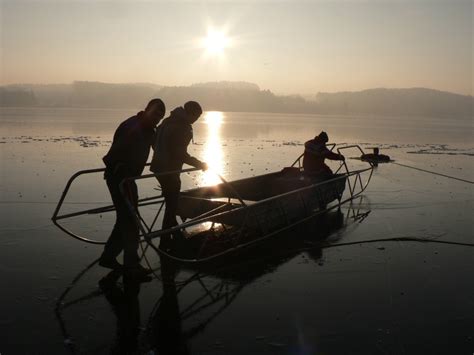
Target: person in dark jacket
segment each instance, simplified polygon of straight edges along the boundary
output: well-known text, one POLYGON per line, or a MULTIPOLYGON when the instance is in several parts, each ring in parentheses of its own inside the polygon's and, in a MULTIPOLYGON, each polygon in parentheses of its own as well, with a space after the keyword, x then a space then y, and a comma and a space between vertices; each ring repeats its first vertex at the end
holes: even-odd
MULTIPOLYGON (((141 175, 145 166, 155 134, 155 127, 164 116, 165 112, 165 106, 161 99, 153 99, 148 104, 145 110, 140 112, 121 123, 115 132, 110 150, 102 159, 106 166, 104 176, 116 210, 116 222, 98 263, 105 268, 119 269, 123 266, 115 259, 124 250, 124 263, 125 269, 133 272, 146 270, 139 263, 138 252, 139 234, 138 227, 120 191, 119 186, 123 179, 141 175)), ((133 205, 137 207, 138 199, 137 187, 134 181, 124 185, 127 198, 133 205)))
MULTIPOLYGON (((180 174, 176 173, 162 175, 161 173, 181 170, 184 163, 205 170, 207 169, 207 164, 192 156, 187 152, 187 148, 193 136, 192 125, 202 115, 202 108, 196 101, 189 101, 183 107, 179 107, 173 110, 168 118, 164 119, 157 129, 156 140, 154 146, 154 154, 152 160, 150 169, 153 173, 157 174, 157 178, 161 186, 166 205, 162 226, 162 229, 167 229, 177 225, 176 215, 181 185, 180 174)), ((179 233, 174 233, 172 237, 179 236, 183 236, 179 233)), ((161 240, 169 240, 169 237, 165 237, 161 240)))
POLYGON ((328 137, 327 133, 323 131, 317 136, 313 139, 305 142, 305 148, 303 160, 303 166, 305 174, 314 175, 329 176, 333 175, 333 173, 329 166, 326 165, 324 161, 325 159, 334 160, 339 160, 344 161, 345 159, 343 155, 335 153, 331 151, 325 146, 328 141, 328 137))

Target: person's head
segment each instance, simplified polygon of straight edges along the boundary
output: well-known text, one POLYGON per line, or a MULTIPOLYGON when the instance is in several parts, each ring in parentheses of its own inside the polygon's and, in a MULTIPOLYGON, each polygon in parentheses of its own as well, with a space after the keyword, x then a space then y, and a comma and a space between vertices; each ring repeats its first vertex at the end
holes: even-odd
POLYGON ((161 99, 155 98, 150 101, 147 105, 144 112, 145 112, 145 121, 147 125, 151 127, 155 127, 164 116, 166 110, 165 105, 161 99))
POLYGON ((188 120, 191 124, 195 122, 201 115, 203 111, 199 103, 195 101, 189 101, 184 104, 184 110, 185 110, 188 117, 188 120))
POLYGON ((316 138, 318 138, 325 143, 327 143, 329 141, 328 136, 326 132, 322 131, 316 138))

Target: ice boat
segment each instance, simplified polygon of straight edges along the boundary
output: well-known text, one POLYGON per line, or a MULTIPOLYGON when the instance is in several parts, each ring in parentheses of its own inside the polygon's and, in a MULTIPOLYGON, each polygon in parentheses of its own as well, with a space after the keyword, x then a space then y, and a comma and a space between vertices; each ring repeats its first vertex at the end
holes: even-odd
MULTIPOLYGON (((158 227, 165 208, 165 200, 161 193, 155 196, 140 199, 137 207, 128 204, 141 233, 142 240, 161 255, 178 261, 191 263, 208 261, 256 244, 315 216, 336 208, 360 195, 369 184, 373 170, 373 164, 367 161, 362 169, 351 170, 344 160, 333 176, 317 177, 306 175, 302 167, 302 154, 292 165, 275 172, 228 182, 220 176, 222 182, 216 185, 193 188, 181 192, 177 214, 182 222, 175 227, 163 230, 158 227), (142 207, 154 205, 157 212, 151 222, 146 222, 140 211, 142 207), (160 239, 167 239, 166 247, 160 247, 160 239), (178 244, 176 234, 186 236, 178 244)), ((62 204, 73 181, 80 175, 100 172, 104 169, 93 169, 81 171, 73 175, 67 184, 52 218, 56 225, 71 236, 90 243, 101 244, 101 242, 92 240, 73 232, 61 224, 61 220, 85 214, 103 213, 113 211, 114 206, 107 206, 66 214, 60 214, 62 204)), ((126 179, 121 184, 122 191, 128 182, 152 179, 158 183, 154 174, 148 174, 126 179)), ((363 149, 356 145, 338 147, 337 152, 348 149, 357 149, 364 155, 363 149)), ((167 172, 162 174, 185 174, 199 170, 192 168, 179 171, 167 172)))

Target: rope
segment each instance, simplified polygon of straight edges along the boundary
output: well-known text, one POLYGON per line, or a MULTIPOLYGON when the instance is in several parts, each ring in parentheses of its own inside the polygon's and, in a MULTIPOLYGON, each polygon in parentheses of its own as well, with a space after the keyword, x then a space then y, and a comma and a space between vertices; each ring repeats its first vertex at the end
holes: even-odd
POLYGON ((432 171, 427 170, 411 166, 394 162, 393 161, 390 163, 395 164, 404 167, 420 171, 436 175, 464 182, 471 184, 474 184, 474 181, 472 181, 455 177, 453 176, 443 174, 432 171))
MULTIPOLYGON (((336 243, 332 244, 329 242, 312 242, 305 239, 304 243, 309 245, 308 247, 304 247, 286 250, 279 254, 273 254, 266 257, 268 259, 269 259, 278 255, 284 255, 313 250, 314 249, 327 249, 354 245, 375 243, 388 242, 408 242, 431 243, 444 244, 470 247, 474 247, 474 243, 468 243, 453 241, 442 240, 426 238, 412 237, 395 237, 391 238, 373 239, 350 242, 336 243)), ((263 260, 261 257, 259 260, 263 260)))
POLYGON ((429 238, 411 237, 393 237, 395 238, 375 239, 363 240, 351 242, 336 243, 332 244, 329 242, 313 242, 306 240, 303 242, 309 246, 291 249, 287 249, 277 253, 269 254, 265 256, 260 256, 257 258, 248 258, 241 262, 233 263, 229 265, 225 265, 214 267, 212 272, 215 273, 224 272, 235 268, 239 268, 257 261, 260 262, 277 257, 283 257, 287 255, 318 249, 327 249, 362 244, 389 242, 409 242, 432 243, 453 245, 460 246, 474 247, 474 243, 466 243, 454 241, 441 240, 429 238))
POLYGON ((463 246, 474 247, 474 243, 468 243, 452 241, 440 240, 423 238, 411 237, 395 237, 393 238, 377 239, 357 241, 351 242, 340 243, 330 244, 322 244, 307 242, 315 246, 319 246, 323 249, 341 246, 347 246, 352 245, 374 243, 379 242, 398 241, 415 242, 432 243, 447 244, 452 245, 463 246))

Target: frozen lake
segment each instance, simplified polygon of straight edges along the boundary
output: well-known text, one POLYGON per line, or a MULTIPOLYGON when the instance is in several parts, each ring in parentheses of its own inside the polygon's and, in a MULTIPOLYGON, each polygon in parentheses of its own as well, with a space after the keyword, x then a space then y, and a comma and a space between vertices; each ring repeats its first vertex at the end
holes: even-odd
MULTIPOLYGON (((435 353, 470 354, 474 348, 474 250, 472 246, 409 242, 380 242, 322 249, 312 246, 312 241, 323 238, 337 243, 400 237, 413 237, 473 244, 473 185, 467 183, 390 164, 379 165, 363 197, 318 221, 300 227, 264 245, 243 265, 234 262, 229 268, 201 274, 199 279, 190 279, 196 270, 180 269, 172 288, 156 278, 128 294, 120 284, 109 292, 102 292, 97 283, 108 273, 97 265, 85 270, 100 255, 101 247, 82 243, 69 237, 53 226, 50 218, 67 180, 75 171, 102 166, 101 158, 107 151, 116 125, 136 112, 124 110, 0 108, 0 271, 4 284, 1 294, 0 353, 62 353, 99 354, 111 352, 119 345, 140 353, 155 353, 182 342, 189 353, 230 354, 300 354, 435 353)), ((362 117, 216 112, 206 112, 194 128, 194 144, 189 147, 190 153, 209 163, 212 169, 230 180, 278 170, 290 165, 303 152, 303 143, 324 129, 334 143, 360 144, 365 150, 375 146, 399 163, 467 180, 474 181, 474 146, 472 121, 406 117, 362 117)), ((109 198, 103 178, 99 174, 79 181, 66 206, 71 211, 109 202, 109 198)), ((105 241, 113 225, 112 217, 91 216, 71 224, 82 233, 105 241)), ((211 172, 197 175, 184 184, 214 184, 218 179, 211 172)), ((154 267, 159 265, 158 257, 148 250, 147 256, 154 267)), ((153 185, 141 187, 142 196, 150 195, 153 185)), ((346 157, 357 157, 357 151, 351 151, 346 157)))

